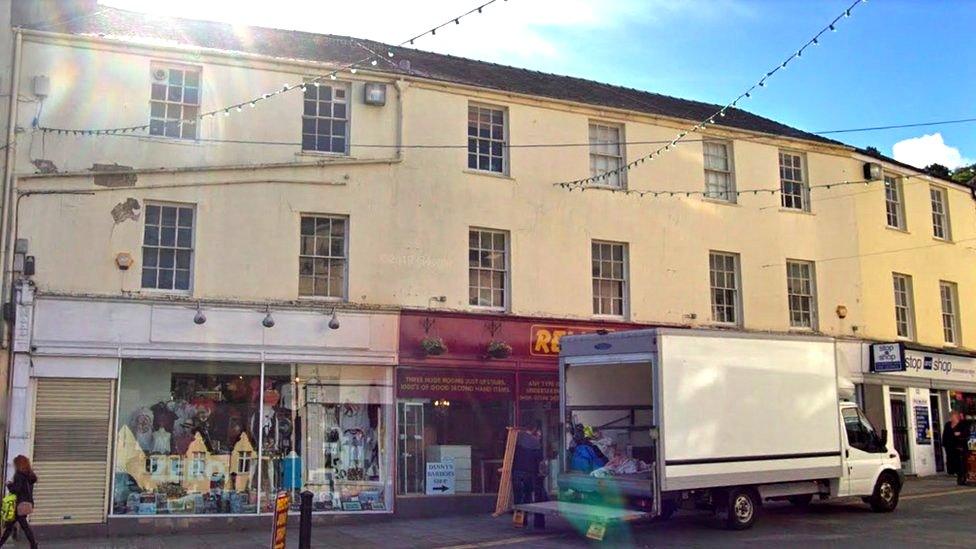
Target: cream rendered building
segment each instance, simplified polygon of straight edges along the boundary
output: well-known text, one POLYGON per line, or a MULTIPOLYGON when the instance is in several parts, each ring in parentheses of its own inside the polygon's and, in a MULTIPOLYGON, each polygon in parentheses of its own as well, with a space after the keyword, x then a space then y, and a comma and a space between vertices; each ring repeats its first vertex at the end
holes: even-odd
MULTIPOLYGON (((553 184, 589 176, 592 170, 641 157, 714 111, 718 107, 622 88, 346 38, 149 17, 107 7, 58 23, 29 25, 12 33, 18 72, 11 231, 37 269, 18 289, 8 458, 35 451, 44 432, 35 425, 34 404, 48 398, 84 418, 63 396, 65 378, 96 385, 105 393, 97 420, 110 422, 93 436, 103 443, 86 488, 103 499, 79 504, 80 521, 102 521, 126 508, 108 495, 121 489, 111 473, 110 435, 127 416, 114 402, 139 398, 141 388, 126 386, 126 368, 134 361, 160 361, 173 367, 173 391, 207 361, 238 361, 241 378, 270 379, 272 366, 315 363, 336 379, 363 380, 387 389, 395 357, 397 310, 426 308, 535 317, 821 334, 840 338, 839 352, 877 420, 896 430, 890 398, 949 404, 949 390, 976 392, 976 378, 946 382, 869 372, 869 343, 905 340, 911 346, 971 365, 976 347, 976 211, 969 188, 921 174, 904 165, 736 109, 675 150, 630 170, 617 188, 661 194, 629 195, 609 188, 570 192, 553 184), (505 260, 470 273, 473 228, 499 237, 491 251, 505 260), (899 337, 893 273, 910 276, 910 330, 899 337), (897 189, 903 226, 887 226, 885 175, 897 189), (946 200, 948 232, 933 240, 933 189, 946 200), (218 111, 168 137, 173 120, 218 111), (947 316, 956 340, 946 342, 943 301, 954 307, 947 316), (865 180, 865 164, 881 165, 868 183, 841 184, 865 180), (259 324, 270 316, 279 324, 274 336, 259 324), (279 91, 318 78, 318 86, 279 91), (147 125, 124 133, 93 131, 147 125), (941 281, 956 292, 944 301, 941 281), (468 152, 472 116, 477 137, 468 152), (355 73, 342 67, 365 59, 355 73), (60 383, 48 394, 45 379, 60 383)), ((261 506, 269 496, 260 476, 281 478, 288 452, 256 477, 261 506)), ((376 505, 372 488, 355 486, 362 494, 354 505, 335 497, 343 511, 376 505)), ((935 446, 911 443, 912 455, 929 450, 917 472, 934 472, 935 446)), ((392 451, 392 431, 370 416, 382 453, 392 451)), ((392 392, 369 403, 391 420, 392 392)), ((42 467, 65 467, 63 459, 36 457, 42 467)), ((389 495, 390 479, 378 479, 376 489, 389 495)))

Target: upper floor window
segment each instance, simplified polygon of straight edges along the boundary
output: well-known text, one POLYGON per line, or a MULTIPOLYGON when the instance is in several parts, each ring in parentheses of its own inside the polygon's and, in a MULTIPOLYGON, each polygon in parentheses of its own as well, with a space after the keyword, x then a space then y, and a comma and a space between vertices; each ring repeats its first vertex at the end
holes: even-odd
POLYGON ((197 139, 198 117, 200 104, 200 72, 198 68, 179 66, 166 66, 153 64, 151 71, 152 76, 150 110, 150 122, 149 131, 150 135, 189 139, 197 139))
POLYGON ((915 335, 913 293, 911 276, 897 273, 893 273, 893 282, 895 309, 896 331, 898 337, 908 339, 914 339, 915 335))
POLYGON ((805 211, 810 211, 809 198, 809 192, 804 173, 805 169, 803 156, 798 153, 779 151, 779 164, 781 184, 781 203, 783 208, 805 211))
POLYGON ((508 277, 508 237, 507 232, 484 229, 470 229, 469 234, 469 305, 502 310, 506 308, 508 277))
POLYGON ((302 150, 343 154, 348 154, 349 117, 348 108, 348 88, 343 85, 308 84, 305 88, 304 97, 304 107, 302 119, 302 150))
POLYGON ((607 173, 606 184, 611 187, 622 188, 626 187, 626 171, 618 171, 624 164, 623 128, 619 126, 595 122, 590 122, 589 127, 589 139, 591 176, 596 177, 607 173))
POLYGON ((742 324, 740 291, 739 254, 712 251, 709 257, 712 318, 714 322, 726 324, 742 324))
POLYGON ((787 280, 790 323, 790 327, 797 328, 817 329, 817 304, 814 263, 807 261, 787 260, 787 280))
POLYGON ((944 240, 951 240, 951 232, 949 216, 947 190, 941 187, 931 186, 930 191, 931 207, 932 211, 933 237, 944 240))
POLYGON ((471 104, 468 110, 468 169, 506 174, 508 167, 506 140, 506 111, 501 108, 471 104))
POLYGON ((145 208, 145 219, 142 255, 143 255, 141 288, 186 291, 190 289, 193 258, 194 224, 194 209, 192 205, 146 203, 145 208))
POLYGON ((886 215, 887 226, 896 229, 905 230, 906 226, 904 208, 902 183, 900 178, 894 175, 885 174, 884 179, 886 215))
POLYGON ((731 143, 723 141, 704 141, 703 144, 706 197, 735 203, 735 189, 733 175, 733 169, 731 143))
POLYGON ((624 243, 593 241, 591 245, 593 314, 598 315, 604 315, 621 317, 625 315, 628 270, 627 265, 627 247, 624 243))
POLYGON ((958 312, 958 293, 957 286, 954 282, 940 281, 940 294, 944 340, 947 345, 959 345, 959 336, 960 332, 958 312))
POLYGON ((346 217, 303 215, 300 222, 299 295, 305 297, 321 297, 342 299, 346 296, 347 252, 347 221, 346 217))

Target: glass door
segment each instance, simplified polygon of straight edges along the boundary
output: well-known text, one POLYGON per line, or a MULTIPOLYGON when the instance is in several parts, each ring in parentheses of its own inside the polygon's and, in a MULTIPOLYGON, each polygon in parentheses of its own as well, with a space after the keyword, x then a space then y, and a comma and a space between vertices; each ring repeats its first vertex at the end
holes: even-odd
POLYGON ((935 461, 936 471, 941 473, 945 471, 945 465, 941 435, 942 435, 942 416, 940 406, 940 393, 936 392, 930 392, 930 406, 932 418, 932 429, 935 454, 935 461))
POLYGON ((425 463, 424 422, 424 405, 420 402, 400 402, 398 411, 400 467, 398 492, 402 494, 424 493, 425 463))
POLYGON ((890 403, 892 418, 893 437, 892 437, 895 448, 899 455, 902 462, 903 468, 906 472, 912 472, 909 447, 909 438, 910 432, 907 413, 907 404, 904 396, 900 395, 892 395, 890 403))

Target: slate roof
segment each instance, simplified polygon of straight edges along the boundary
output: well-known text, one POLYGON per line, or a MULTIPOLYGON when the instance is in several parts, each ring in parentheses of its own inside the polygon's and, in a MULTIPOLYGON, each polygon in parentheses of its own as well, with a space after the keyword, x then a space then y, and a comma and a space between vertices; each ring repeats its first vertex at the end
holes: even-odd
MULTIPOLYGON (((60 22, 30 24, 31 29, 82 35, 101 35, 109 38, 132 39, 263 55, 279 58, 343 64, 363 60, 371 50, 384 57, 372 70, 400 74, 500 91, 578 102, 595 106, 615 108, 700 122, 715 113, 721 106, 578 78, 541 72, 408 48, 395 47, 377 42, 347 37, 259 27, 245 27, 216 22, 156 16, 99 5, 93 12, 60 22), (385 55, 388 50, 396 55, 387 62, 385 55), (409 70, 398 62, 409 61, 409 70)), ((739 109, 730 109, 726 116, 715 118, 720 126, 828 144, 846 146, 842 143, 797 129, 739 109)))

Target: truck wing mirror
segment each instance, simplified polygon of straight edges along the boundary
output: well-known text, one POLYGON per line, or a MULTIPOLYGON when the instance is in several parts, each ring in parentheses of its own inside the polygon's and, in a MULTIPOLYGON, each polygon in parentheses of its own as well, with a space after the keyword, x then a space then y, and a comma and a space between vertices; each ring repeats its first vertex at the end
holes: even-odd
POLYGON ((886 429, 882 429, 880 435, 880 443, 882 447, 882 448, 886 449, 887 448, 888 436, 888 432, 886 429))

